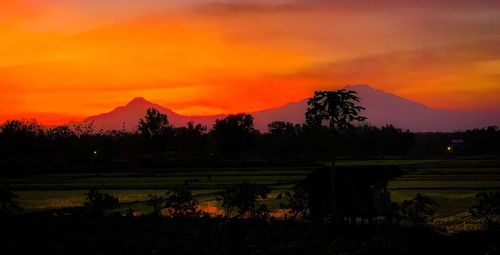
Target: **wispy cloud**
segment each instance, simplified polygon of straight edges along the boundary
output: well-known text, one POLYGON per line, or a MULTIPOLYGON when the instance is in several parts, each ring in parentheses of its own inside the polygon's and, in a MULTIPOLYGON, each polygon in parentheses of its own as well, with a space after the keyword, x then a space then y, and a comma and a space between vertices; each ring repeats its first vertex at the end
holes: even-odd
MULTIPOLYGON (((42 112, 50 112, 61 108, 82 115, 108 109, 135 96, 144 96, 187 114, 201 112, 207 113, 249 111, 276 106, 306 97, 315 89, 358 82, 369 83, 434 107, 455 108, 500 108, 499 103, 491 98, 500 96, 498 86, 500 79, 495 71, 499 62, 500 2, 495 0, 471 1, 467 0, 415 1, 385 0, 380 1, 344 0, 223 1, 91 0, 0 1, 0 101, 13 103, 8 112, 25 112, 35 108, 42 112)), ((0 118, 7 113, 5 107, 0 118)))

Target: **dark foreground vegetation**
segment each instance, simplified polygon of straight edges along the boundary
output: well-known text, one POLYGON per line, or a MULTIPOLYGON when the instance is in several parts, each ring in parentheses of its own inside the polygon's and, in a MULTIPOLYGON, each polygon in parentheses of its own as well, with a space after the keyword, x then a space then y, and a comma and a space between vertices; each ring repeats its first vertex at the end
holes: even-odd
POLYGON ((192 219, 105 217, 107 218, 70 216, 55 217, 50 215, 21 215, 2 219, 2 254, 296 254, 300 255, 307 254, 462 254, 466 255, 481 254, 498 254, 498 243, 499 233, 492 231, 464 233, 451 236, 423 227, 405 227, 389 225, 380 225, 376 227, 358 226, 348 226, 340 227, 327 223, 321 224, 310 222, 280 221, 269 221, 209 218, 192 219))
POLYGON ((324 216, 318 217, 308 192, 302 193, 299 186, 283 205, 293 217, 282 219, 272 217, 260 201, 269 191, 265 186, 247 183, 242 183, 231 187, 219 193, 225 212, 222 216, 213 217, 195 209, 198 201, 188 190, 173 190, 162 196, 151 196, 148 205, 153 209, 146 215, 138 216, 130 209, 124 212, 117 210, 118 199, 95 190, 88 191, 83 207, 32 213, 16 214, 20 209, 9 191, 2 191, 2 216, 0 220, 3 236, 0 242, 3 254, 231 254, 468 254, 498 254, 500 247, 500 230, 496 223, 500 214, 500 193, 485 193, 478 196, 479 204, 471 209, 488 226, 483 231, 467 232, 452 235, 432 229, 426 225, 427 218, 433 214, 433 208, 438 205, 426 196, 418 195, 411 200, 404 201, 391 217, 373 221, 339 221, 336 217, 324 216))
MULTIPOLYGON (((127 204, 121 204, 117 198, 97 190, 91 190, 85 193, 85 200, 81 207, 57 209, 45 211, 23 213, 15 195, 6 190, 0 191, 0 220, 3 236, 1 240, 2 254, 219 254, 498 254, 500 247, 500 193, 487 192, 478 194, 475 205, 468 210, 485 226, 479 231, 450 234, 436 229, 427 224, 440 205, 428 196, 417 194, 414 198, 392 204, 393 210, 382 218, 366 208, 371 202, 359 197, 352 212, 341 218, 334 215, 325 215, 318 204, 325 196, 313 191, 306 180, 298 183, 291 191, 280 194, 281 208, 285 210, 285 216, 272 215, 264 200, 271 190, 265 185, 245 182, 230 186, 216 194, 224 214, 215 216, 198 209, 198 199, 189 190, 179 189, 169 191, 162 195, 153 195, 146 201, 147 213, 139 214, 127 204), (361 212, 355 208, 364 208, 361 212)), ((344 193, 344 197, 352 198, 352 194, 344 193)))

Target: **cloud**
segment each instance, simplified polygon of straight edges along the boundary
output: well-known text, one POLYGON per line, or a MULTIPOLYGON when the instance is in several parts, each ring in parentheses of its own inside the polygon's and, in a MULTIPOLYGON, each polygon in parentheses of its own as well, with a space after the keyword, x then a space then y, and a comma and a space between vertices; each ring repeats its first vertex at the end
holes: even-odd
POLYGON ((500 96, 499 80, 491 75, 485 75, 485 67, 490 72, 492 67, 500 58, 500 49, 496 46, 499 42, 495 40, 487 40, 454 45, 448 45, 434 48, 394 52, 320 64, 311 67, 288 75, 292 78, 313 81, 321 87, 327 87, 333 84, 364 83, 369 83, 383 89, 415 100, 431 106, 443 108, 455 108, 450 106, 461 108, 475 108, 479 107, 490 108, 500 107, 494 98, 500 96))
POLYGON ((377 1, 346 0, 220 1, 155 1, 110 0, 106 1, 82 0, 0 1, 0 19, 0 100, 13 102, 12 111, 26 111, 35 108, 44 113, 63 108, 79 114, 98 113, 140 95, 166 105, 173 104, 186 114, 202 111, 206 113, 250 111, 277 106, 306 97, 316 89, 339 86, 349 83, 368 83, 433 106, 449 108, 484 107, 500 107, 492 98, 500 95, 493 89, 500 81, 494 70, 499 56, 500 2, 490 0, 480 1, 452 0, 432 1, 428 0, 414 1, 387 0, 377 1))
POLYGON ((334 10, 338 13, 350 14, 376 12, 391 12, 405 10, 425 9, 440 12, 474 10, 491 10, 491 8, 500 8, 500 3, 495 0, 485 0, 480 2, 467 0, 443 0, 437 1, 431 0, 411 1, 389 0, 374 1, 368 0, 299 0, 263 1, 255 0, 253 1, 218 1, 199 4, 193 7, 197 11, 220 15, 225 13, 229 14, 240 13, 257 14, 287 12, 315 12, 321 10, 334 10))

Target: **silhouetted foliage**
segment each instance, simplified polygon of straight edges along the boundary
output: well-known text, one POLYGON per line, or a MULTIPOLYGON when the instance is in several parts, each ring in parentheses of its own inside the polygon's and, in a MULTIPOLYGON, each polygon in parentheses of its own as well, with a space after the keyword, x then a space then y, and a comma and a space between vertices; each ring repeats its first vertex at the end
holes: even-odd
POLYGON ((226 189, 218 195, 218 200, 222 200, 222 207, 224 208, 226 216, 232 216, 234 211, 236 211, 237 217, 245 218, 260 218, 267 208, 261 206, 259 200, 265 199, 270 192, 270 189, 266 185, 256 184, 246 182, 234 185, 226 189))
POLYGON ((297 136, 299 133, 300 129, 300 125, 294 125, 293 123, 280 121, 274 121, 269 124, 268 125, 268 133, 269 135, 278 136, 297 136))
POLYGON ((313 97, 309 98, 307 111, 305 115, 306 119, 306 123, 310 126, 315 127, 323 126, 326 121, 330 132, 331 145, 330 149, 331 153, 331 164, 332 170, 329 179, 331 183, 329 192, 334 199, 331 202, 332 211, 337 215, 337 196, 339 191, 335 168, 335 139, 338 132, 348 129, 353 128, 353 122, 357 121, 358 123, 367 119, 359 114, 364 108, 358 105, 360 98, 355 94, 358 92, 341 89, 336 91, 316 91, 313 97))
POLYGON ((358 114, 365 108, 357 104, 360 100, 355 91, 341 89, 336 91, 316 91, 313 97, 309 98, 308 103, 308 108, 306 114, 306 122, 310 125, 322 125, 325 120, 331 130, 341 130, 353 127, 352 122, 356 121, 360 122, 365 120, 367 118, 358 114))
POLYGON ((154 108, 150 108, 146 110, 146 115, 143 119, 139 119, 138 132, 148 139, 151 139, 157 136, 164 135, 170 127, 169 124, 168 118, 166 114, 162 114, 161 112, 154 108))
POLYGON ((294 186, 292 194, 288 191, 280 194, 276 198, 280 200, 285 198, 285 202, 280 203, 280 209, 289 209, 290 219, 296 219, 298 218, 303 219, 309 217, 309 195, 303 187, 303 183, 299 183, 294 186))
POLYGON ((0 126, 1 133, 0 134, 1 153, 8 158, 23 156, 36 156, 42 149, 42 144, 41 143, 44 136, 44 132, 41 126, 35 121, 26 121, 24 122, 16 120, 9 120, 0 126))
POLYGON ((305 140, 302 139, 302 134, 303 134, 301 125, 298 124, 294 125, 293 123, 280 121, 272 121, 268 126, 268 133, 264 135, 263 145, 262 147, 266 149, 265 154, 275 156, 282 156, 299 155, 306 151, 304 147, 305 140))
POLYGON ((165 198, 159 195, 149 195, 149 199, 146 204, 152 208, 152 210, 150 214, 152 216, 161 216, 161 213, 162 211, 165 207, 165 198))
MULTIPOLYGON (((306 123, 310 126, 322 126, 325 121, 327 124, 331 133, 332 147, 334 146, 336 133, 343 130, 353 128, 353 122, 360 122, 366 120, 366 117, 361 116, 360 113, 365 108, 358 105, 360 98, 355 94, 358 92, 341 89, 336 91, 316 91, 313 97, 309 98, 308 103, 308 108, 306 114, 306 123)), ((332 151, 332 168, 335 164, 333 150, 332 151)))
POLYGON ((391 125, 380 127, 381 128, 367 125, 364 125, 359 127, 341 131, 337 136, 335 148, 335 155, 352 156, 352 155, 365 156, 402 155, 411 153, 415 140, 415 135, 407 130, 404 131, 391 125))
POLYGON ((119 200, 113 196, 103 193, 101 193, 93 188, 92 190, 85 194, 85 199, 84 206, 89 214, 94 215, 105 215, 106 211, 114 208, 119 205, 119 200))
POLYGON ((168 214, 174 217, 189 217, 196 216, 197 214, 196 208, 198 204, 197 200, 192 194, 189 190, 174 190, 166 193, 165 203, 165 207, 168 211, 168 214))
POLYGON ((23 210, 20 206, 18 201, 17 200, 18 197, 14 194, 8 190, 4 189, 0 189, 0 215, 4 215, 21 212, 23 210))
MULTIPOLYGON (((88 171, 97 173, 105 170, 132 169, 136 167, 151 168, 176 166, 167 162, 179 161, 190 162, 194 159, 200 162, 220 162, 227 159, 246 160, 300 160, 304 161, 325 160, 332 157, 332 151, 338 157, 362 157, 402 155, 414 156, 423 155, 500 155, 500 132, 495 126, 452 133, 413 133, 391 126, 377 127, 366 125, 336 131, 334 135, 328 126, 322 125, 295 124, 278 121, 270 123, 268 133, 261 134, 254 129, 251 115, 239 114, 218 121, 209 133, 203 125, 188 123, 183 127, 173 127, 166 125, 154 132, 154 138, 149 138, 149 128, 145 128, 147 135, 137 132, 94 130, 92 122, 75 125, 45 128, 33 121, 8 121, 0 125, 0 172, 4 174, 22 174, 26 173, 88 171), (446 149, 454 138, 465 141, 460 149, 450 152, 446 149), (335 144, 331 144, 335 135, 335 144)), ((157 113, 149 115, 158 117, 157 113)))
POLYGON ((143 137, 146 147, 151 152, 155 153, 159 153, 163 151, 173 144, 171 139, 172 133, 172 127, 169 123, 167 115, 162 113, 155 108, 147 108, 145 117, 139 120, 138 129, 138 133, 143 137))
POLYGON ((480 219, 484 221, 486 227, 491 228, 493 224, 494 220, 500 217, 500 192, 484 192, 476 195, 476 197, 478 204, 474 206, 470 209, 471 214, 475 217, 480 219))
POLYGON ((258 204, 252 214, 252 218, 254 219, 263 220, 269 220, 271 217, 272 219, 271 211, 266 204, 258 204))
POLYGON ((429 197, 419 194, 418 194, 412 199, 403 201, 400 207, 400 211, 403 218, 411 222, 416 226, 425 224, 426 220, 433 215, 434 215, 435 211, 434 209, 440 205, 435 201, 429 197))
POLYGON ((181 190, 177 189, 166 192, 164 197, 157 195, 150 195, 147 204, 152 207, 152 211, 149 215, 156 216, 161 216, 164 209, 166 209, 166 214, 171 217, 191 217, 199 215, 196 210, 198 203, 198 201, 192 194, 189 190, 181 190))
POLYGON ((417 154, 430 155, 500 155, 500 130, 495 126, 488 126, 488 127, 472 129, 470 130, 447 133, 440 132, 428 133, 415 133, 415 144, 412 151, 417 154), (464 141, 464 143, 458 151, 448 151, 446 147, 450 146, 453 139, 459 139, 464 141))
POLYGON ((172 132, 174 137, 173 139, 174 145, 172 148, 174 150, 180 155, 185 156, 202 156, 207 153, 208 147, 207 131, 207 127, 200 124, 196 124, 189 122, 185 127, 173 128, 172 132))
POLYGON ((247 152, 254 144, 258 131, 254 127, 252 114, 237 114, 235 115, 230 115, 223 119, 217 119, 210 133, 215 139, 217 151, 225 155, 236 155, 246 150, 247 152))

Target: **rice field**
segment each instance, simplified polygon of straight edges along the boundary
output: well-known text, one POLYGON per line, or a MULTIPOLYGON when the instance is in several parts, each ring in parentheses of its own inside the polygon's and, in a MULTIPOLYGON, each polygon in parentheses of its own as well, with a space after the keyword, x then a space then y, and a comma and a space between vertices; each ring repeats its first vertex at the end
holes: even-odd
MULTIPOLYGON (((284 168, 275 167, 271 168, 209 169, 159 170, 152 173, 138 171, 133 173, 103 173, 98 176, 91 174, 65 174, 37 175, 14 178, 1 178, 0 185, 6 185, 17 195, 22 206, 27 212, 81 206, 84 201, 84 194, 91 188, 116 196, 125 207, 145 209, 144 201, 148 200, 150 195, 160 195, 171 189, 182 188, 191 190, 203 206, 217 210, 216 193, 233 184, 245 181, 269 185, 273 191, 266 202, 273 209, 279 209, 279 202, 274 198, 280 193, 291 188, 295 182, 302 180, 312 169, 308 167, 284 168)), ((395 159, 373 160, 338 160, 337 165, 398 165, 405 171, 404 175, 389 182, 388 188, 394 203, 413 198, 418 193, 429 196, 441 205, 436 211, 436 222, 462 221, 467 215, 468 208, 475 204, 475 195, 480 192, 491 191, 500 191, 500 158, 445 158, 443 159, 395 159)))

